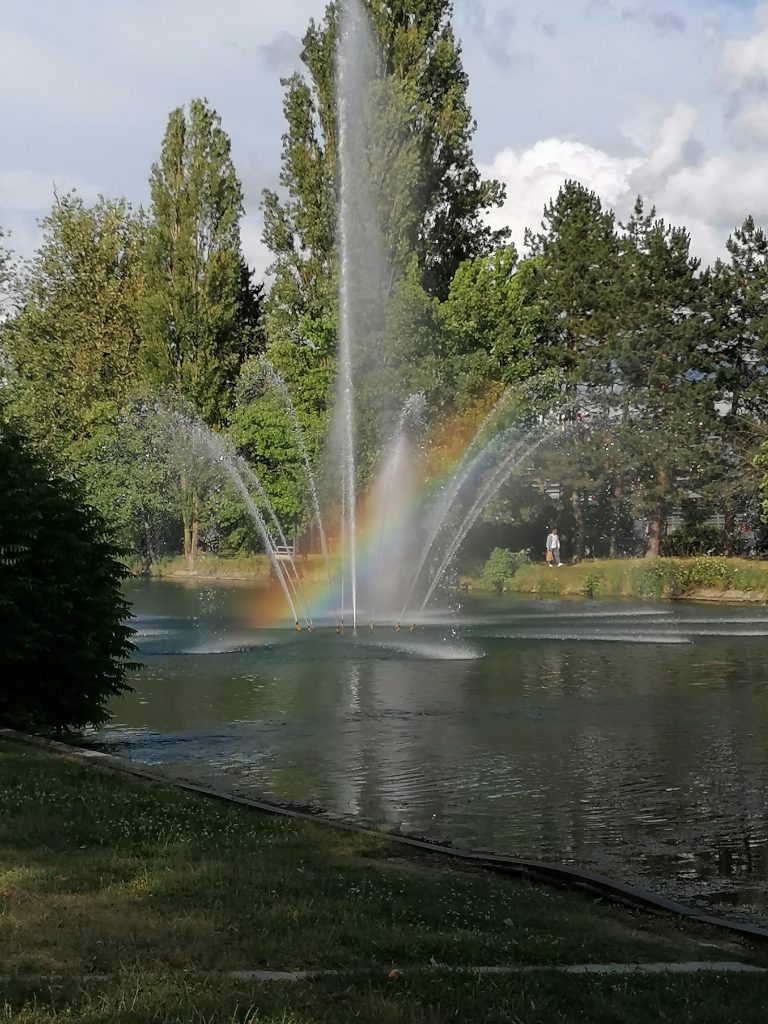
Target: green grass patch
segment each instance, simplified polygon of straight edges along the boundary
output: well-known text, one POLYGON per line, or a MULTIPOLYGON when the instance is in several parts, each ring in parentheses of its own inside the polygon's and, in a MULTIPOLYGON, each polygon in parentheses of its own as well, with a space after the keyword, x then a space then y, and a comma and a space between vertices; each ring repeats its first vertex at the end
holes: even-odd
MULTIPOLYGON (((34 749, 3 742, 0 746, 0 947, 5 1005, 0 1022, 61 1020, 104 1021, 368 1021, 501 1020, 503 1008, 526 1013, 551 991, 581 993, 585 1007, 596 1013, 595 992, 618 983, 558 977, 514 979, 419 974, 419 965, 557 964, 618 961, 739 960, 768 963, 768 954, 717 932, 614 907, 580 894, 540 887, 458 867, 437 856, 407 853, 384 837, 368 837, 255 812, 80 765, 34 749), (175 973, 257 969, 289 970, 303 967, 377 972, 367 979, 337 977, 290 988, 244 985, 224 979, 179 978, 175 973), (407 970, 403 985, 384 984, 382 976, 391 965, 407 970), (82 982, 81 974, 122 974, 111 982, 82 982), (31 977, 63 974, 59 987, 31 977), (452 1006, 463 1011, 456 1017, 444 1016, 452 1006)), ((682 984, 670 1007, 685 1007, 697 989, 682 984)), ((642 982, 653 993, 679 983, 651 978, 642 982)), ((739 979, 747 993, 752 979, 739 979)), ((561 1017, 525 1016, 526 1021, 561 1017)))
POLYGON ((756 600, 768 600, 768 562, 757 562, 741 559, 704 556, 690 559, 665 558, 647 559, 598 560, 564 565, 560 568, 551 568, 544 564, 523 565, 504 582, 505 592, 617 599, 623 598, 646 599, 688 598, 705 597, 737 600, 746 596, 756 600))
POLYGON ((346 1024, 448 1024, 575 1024, 647 1024, 661 1020, 697 1024, 763 1024, 768 993, 768 981, 760 976, 630 977, 576 977, 551 974, 510 977, 482 977, 434 972, 407 972, 395 982, 378 975, 365 978, 326 978, 298 984, 263 984, 212 979, 129 976, 104 984, 37 986, 21 983, 5 986, 5 1007, 0 1006, 0 1024, 158 1024, 346 1024))

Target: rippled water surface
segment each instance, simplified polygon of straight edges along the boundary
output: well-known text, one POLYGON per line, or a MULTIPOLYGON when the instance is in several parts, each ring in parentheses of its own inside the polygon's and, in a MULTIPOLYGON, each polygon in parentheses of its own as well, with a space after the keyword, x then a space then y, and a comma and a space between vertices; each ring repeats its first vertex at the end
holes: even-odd
POLYGON ((391 627, 340 636, 331 630, 298 635, 288 630, 258 630, 249 625, 256 592, 249 586, 155 582, 131 584, 143 671, 131 679, 136 691, 114 704, 114 720, 100 737, 138 761, 174 767, 196 777, 224 774, 233 785, 303 801, 472 847, 576 863, 727 913, 768 920, 768 610, 762 607, 468 599, 456 617, 436 615, 417 631, 396 633, 391 627))

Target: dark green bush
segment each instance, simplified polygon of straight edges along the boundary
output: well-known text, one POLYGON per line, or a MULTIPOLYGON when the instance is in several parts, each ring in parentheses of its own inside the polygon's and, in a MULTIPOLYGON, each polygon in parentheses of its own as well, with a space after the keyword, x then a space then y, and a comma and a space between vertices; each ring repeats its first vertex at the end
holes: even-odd
POLYGON ((108 699, 128 689, 124 680, 133 631, 124 623, 129 608, 121 592, 121 581, 127 574, 99 513, 86 504, 78 484, 52 476, 42 458, 31 451, 13 431, 0 427, 0 725, 46 731, 63 731, 105 721, 108 699))

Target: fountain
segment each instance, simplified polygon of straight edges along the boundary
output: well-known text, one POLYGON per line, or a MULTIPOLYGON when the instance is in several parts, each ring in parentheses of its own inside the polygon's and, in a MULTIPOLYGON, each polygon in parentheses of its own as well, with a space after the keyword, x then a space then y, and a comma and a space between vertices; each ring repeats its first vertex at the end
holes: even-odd
MULTIPOLYGON (((375 436, 377 450, 383 453, 379 471, 367 495, 360 497, 358 475, 357 384, 376 353, 372 351, 376 325, 384 319, 390 272, 377 219, 369 159, 377 127, 372 93, 378 76, 377 45, 361 0, 342 0, 336 54, 337 106, 339 323, 336 394, 325 462, 331 490, 337 497, 334 508, 323 509, 315 473, 288 385, 266 358, 260 359, 258 383, 274 391, 282 401, 303 467, 309 506, 319 535, 324 567, 322 587, 305 585, 284 530, 256 471, 241 458, 227 441, 193 418, 175 417, 195 449, 219 469, 239 493, 270 557, 275 583, 297 629, 325 622, 342 632, 347 621, 355 631, 364 611, 371 632, 378 623, 417 626, 472 526, 505 483, 555 430, 545 419, 527 428, 510 422, 513 394, 506 391, 488 410, 446 477, 426 488, 428 445, 418 448, 428 418, 424 394, 408 396, 398 413, 390 409, 390 436, 375 436)), ((392 402, 397 401, 397 385, 393 381, 392 402)))

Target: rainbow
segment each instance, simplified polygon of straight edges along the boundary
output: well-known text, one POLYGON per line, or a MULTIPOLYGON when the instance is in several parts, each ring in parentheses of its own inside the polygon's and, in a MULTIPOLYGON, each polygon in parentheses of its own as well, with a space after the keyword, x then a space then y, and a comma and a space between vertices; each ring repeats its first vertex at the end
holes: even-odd
MULTIPOLYGON (((358 608, 358 629, 369 627, 371 610, 365 596, 375 591, 382 558, 391 550, 402 529, 430 504, 452 478, 461 459, 493 402, 488 400, 445 423, 436 433, 427 447, 427 454, 419 466, 421 481, 408 495, 388 494, 386 517, 382 528, 380 496, 375 490, 364 497, 357 506, 357 567, 358 593, 363 595, 362 607, 358 608)), ((340 621, 339 567, 341 559, 338 549, 329 536, 331 566, 337 571, 332 586, 329 581, 324 560, 318 556, 312 556, 311 571, 304 575, 294 601, 300 624, 308 619, 318 627, 339 627, 340 621)), ((273 578, 269 586, 260 591, 252 608, 251 623, 260 629, 294 625, 279 583, 273 578)), ((409 605, 409 614, 413 615, 418 609, 418 588, 409 605)), ((302 571, 301 556, 297 556, 297 567, 302 571)))

